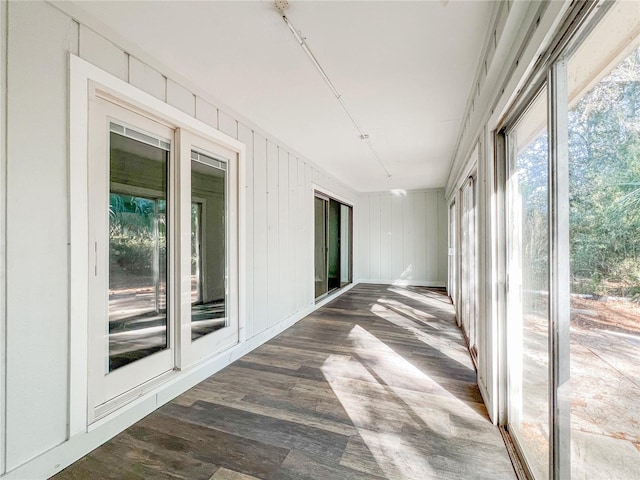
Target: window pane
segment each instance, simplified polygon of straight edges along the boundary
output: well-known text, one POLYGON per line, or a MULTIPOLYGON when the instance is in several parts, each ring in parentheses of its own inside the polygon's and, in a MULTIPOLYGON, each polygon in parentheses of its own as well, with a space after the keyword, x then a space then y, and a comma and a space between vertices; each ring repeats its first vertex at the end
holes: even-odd
POLYGON ((340 287, 340 203, 330 198, 329 203, 327 233, 328 241, 327 245, 328 253, 328 290, 330 291, 340 287))
POLYGON ((168 152, 164 150, 114 133, 110 133, 110 191, 109 226, 109 372, 167 347, 167 217, 166 213, 168 152))
POLYGON ((328 202, 318 197, 314 197, 314 212, 315 224, 314 228, 315 242, 315 298, 319 297, 328 291, 327 262, 327 233, 326 226, 327 206, 328 202))
POLYGON ((509 174, 509 295, 508 299, 509 371, 509 429, 535 478, 548 478, 549 464, 549 375, 548 330, 549 326, 548 279, 549 249, 548 224, 548 144, 546 122, 546 88, 537 98, 508 137, 511 152, 509 174))
POLYGON ((192 341, 227 326, 226 296, 226 171, 218 166, 223 166, 219 161, 199 154, 199 160, 191 160, 191 292, 192 306, 191 313, 192 341))
POLYGON ((341 204, 340 207, 340 288, 352 282, 351 265, 351 207, 341 204))
POLYGON ((640 57, 638 30, 640 23, 640 5, 636 2, 621 2, 614 5, 568 62, 568 98, 571 285, 570 359, 572 394, 571 421, 571 460, 572 478, 640 479, 640 371, 638 364, 640 353, 640 57))

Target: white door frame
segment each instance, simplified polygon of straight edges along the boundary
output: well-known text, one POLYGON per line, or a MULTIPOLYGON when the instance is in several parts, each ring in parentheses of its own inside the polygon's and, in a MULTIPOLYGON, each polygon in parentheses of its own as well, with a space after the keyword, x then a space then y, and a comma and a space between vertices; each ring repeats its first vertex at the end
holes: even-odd
MULTIPOLYGON (((237 225, 238 229, 237 240, 238 337, 240 342, 244 341, 245 331, 245 293, 246 289, 245 260, 245 189, 239 187, 245 184, 245 162, 246 148, 243 143, 227 135, 83 60, 70 53, 70 74, 69 175, 70 301, 70 325, 69 420, 68 437, 91 430, 101 421, 89 426, 89 350, 88 346, 89 324, 89 294, 87 278, 90 267, 89 219, 88 198, 88 146, 89 104, 92 100, 90 86, 91 80, 102 91, 117 98, 123 105, 135 111, 144 112, 145 116, 176 129, 183 128, 212 141, 235 152, 238 160, 238 182, 235 193, 238 204, 237 225)), ((106 421, 121 410, 106 414, 103 420, 106 421)), ((140 392, 140 402, 152 393, 140 392)), ((167 374, 172 378, 180 374, 176 370, 167 374)))

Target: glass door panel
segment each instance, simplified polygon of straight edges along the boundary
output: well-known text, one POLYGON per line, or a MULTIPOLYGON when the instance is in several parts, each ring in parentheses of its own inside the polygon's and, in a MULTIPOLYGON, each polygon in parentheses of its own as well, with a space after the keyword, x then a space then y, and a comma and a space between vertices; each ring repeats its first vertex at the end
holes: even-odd
POLYGON ((314 245, 315 269, 315 299, 340 288, 352 282, 352 207, 344 204, 334 199, 316 194, 314 198, 314 231, 315 241, 314 245))
POLYGON ((171 222, 170 193, 173 130, 99 98, 91 106, 89 178, 89 210, 95 213, 90 224, 90 238, 94 252, 89 279, 90 311, 89 333, 90 339, 90 420, 94 420, 110 408, 100 406, 174 368, 174 358, 172 334, 169 272, 172 226, 171 222))
POLYGON ((450 297, 457 306, 457 300, 455 291, 457 279, 456 270, 457 266, 456 261, 456 204, 454 201, 449 208, 449 233, 448 244, 449 248, 448 253, 448 292, 450 297))
POLYGON ((226 276, 226 164, 206 155, 191 151, 191 271, 191 339, 195 340, 227 325, 226 276))
POLYGON ((328 230, 327 234, 328 240, 328 287, 329 291, 333 290, 340 287, 340 203, 332 199, 329 201, 328 222, 328 230))
POLYGON ((236 153, 218 144, 184 130, 180 130, 180 176, 182 180, 179 203, 181 239, 179 248, 180 282, 180 339, 181 352, 178 362, 179 368, 184 368, 222 351, 238 343, 240 339, 239 314, 239 276, 238 197, 229 190, 238 183, 238 165, 236 153))
POLYGON ((317 298, 328 292, 327 252, 327 220, 328 200, 315 196, 314 199, 314 228, 315 246, 314 250, 315 268, 315 297, 317 298))
POLYGON ((351 261, 351 207, 341 204, 340 207, 340 288, 352 282, 351 261))
POLYGON ((461 300, 462 326, 468 340, 470 350, 475 357, 477 353, 475 337, 476 333, 477 293, 476 232, 476 184, 474 178, 470 178, 463 187, 461 192, 462 208, 461 251, 462 256, 461 260, 462 264, 461 300))
POLYGON ((549 289, 548 172, 549 167, 546 106, 547 94, 544 89, 511 131, 507 135, 510 153, 508 173, 508 310, 507 314, 508 346, 508 428, 525 461, 526 465, 536 479, 549 478, 549 289))
POLYGON ((167 221, 166 208, 169 152, 111 132, 110 137, 110 189, 109 224, 109 372, 163 349, 167 348, 167 221))
POLYGON ((472 269, 471 256, 471 239, 472 233, 469 229, 470 223, 470 218, 472 214, 470 207, 470 196, 472 185, 472 181, 467 181, 461 192, 462 215, 461 242, 461 268, 462 272, 461 281, 461 303, 460 307, 461 315, 461 325, 465 335, 469 335, 470 322, 471 314, 470 310, 471 306, 471 281, 470 283, 472 269))
POLYGON ((564 434, 571 439, 571 476, 576 479, 595 478, 623 480, 640 478, 640 336, 640 35, 640 5, 636 2, 619 2, 613 5, 567 62, 567 98, 561 99, 568 103, 569 241, 571 275, 570 296, 570 346, 571 406, 570 432, 564 434))

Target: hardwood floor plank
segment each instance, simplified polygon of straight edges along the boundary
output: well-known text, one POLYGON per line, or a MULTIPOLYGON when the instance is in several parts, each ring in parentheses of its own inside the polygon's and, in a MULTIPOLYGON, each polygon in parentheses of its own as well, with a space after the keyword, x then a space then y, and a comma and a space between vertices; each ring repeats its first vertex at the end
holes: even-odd
POLYGON ((218 465, 241 473, 266 479, 272 478, 281 463, 289 452, 287 448, 281 448, 276 446, 207 426, 198 425, 167 415, 162 408, 154 414, 147 417, 129 429, 133 435, 143 441, 154 445, 159 452, 163 452, 170 459, 175 452, 187 454, 191 457, 218 465))
POLYGON ((266 444, 289 449, 295 449, 313 456, 326 457, 332 459, 340 459, 349 437, 299 423, 256 414, 237 409, 202 401, 198 401, 188 408, 171 404, 166 406, 161 409, 164 415, 175 417, 187 422, 225 431, 231 431, 239 436, 266 444))

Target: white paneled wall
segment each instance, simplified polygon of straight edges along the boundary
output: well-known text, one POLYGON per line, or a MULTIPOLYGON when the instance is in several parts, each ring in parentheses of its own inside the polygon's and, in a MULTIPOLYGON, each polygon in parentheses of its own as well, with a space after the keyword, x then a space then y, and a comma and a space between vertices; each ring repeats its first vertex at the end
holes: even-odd
MULTIPOLYGON (((239 253, 245 257, 245 329, 246 352, 313 308, 313 183, 355 203, 357 195, 309 161, 246 120, 215 106, 219 103, 205 92, 193 92, 173 79, 172 72, 159 72, 107 38, 75 20, 48 2, 0 2, 3 11, 0 38, 9 40, 1 71, 8 74, 9 103, 1 106, 7 117, 6 196, 6 318, 2 319, 6 333, 6 346, 0 357, 6 359, 6 373, 0 398, 0 412, 5 411, 6 433, 0 452, 7 451, 2 472, 11 471, 7 477, 26 478, 45 476, 67 463, 90 445, 96 445, 137 419, 135 410, 128 410, 116 423, 68 439, 69 410, 83 407, 69 404, 69 189, 68 185, 69 53, 75 54, 102 69, 246 144, 246 166, 245 190, 246 250, 239 253)), ((169 400, 180 388, 175 385, 157 394, 157 402, 169 400)), ((224 356, 219 366, 234 359, 240 353, 224 356)))
POLYGON ((383 193, 361 194, 356 209, 355 218, 357 233, 356 243, 359 251, 356 276, 362 282, 397 283, 413 285, 444 286, 447 278, 447 227, 446 218, 447 212, 443 190, 427 190, 425 191, 411 191, 404 194, 383 193))
POLYGON ((79 29, 74 21, 51 7, 39 3, 23 2, 8 2, 8 68, 2 67, 7 73, 8 101, 6 105, 7 122, 6 251, 7 258, 6 299, 6 446, 6 467, 11 468, 64 441, 67 429, 68 321, 68 256, 67 127, 68 91, 67 52, 77 53, 79 29))

